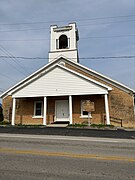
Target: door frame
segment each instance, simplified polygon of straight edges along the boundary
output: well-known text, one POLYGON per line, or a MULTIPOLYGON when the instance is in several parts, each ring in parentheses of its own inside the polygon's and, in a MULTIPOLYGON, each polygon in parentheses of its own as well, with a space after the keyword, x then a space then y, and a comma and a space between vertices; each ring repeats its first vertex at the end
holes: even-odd
POLYGON ((69 121, 69 115, 68 118, 63 118, 59 119, 58 120, 56 111, 57 107, 57 103, 60 102, 67 102, 68 106, 68 116, 69 114, 69 101, 67 100, 55 100, 55 113, 54 122, 60 122, 65 121, 69 121))

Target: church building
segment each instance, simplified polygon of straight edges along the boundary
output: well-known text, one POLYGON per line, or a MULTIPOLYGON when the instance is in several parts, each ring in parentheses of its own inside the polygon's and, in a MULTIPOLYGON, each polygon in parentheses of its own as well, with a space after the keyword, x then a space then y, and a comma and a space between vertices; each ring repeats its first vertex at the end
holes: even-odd
POLYGON ((87 124, 89 119, 91 124, 104 124, 125 127, 135 127, 135 116, 134 99, 135 91, 126 86, 103 75, 80 64, 77 45, 79 40, 78 30, 75 23, 71 23, 66 26, 60 27, 56 26, 51 26, 50 37, 50 49, 48 61, 46 65, 35 72, 9 89, 1 95, 3 108, 4 119, 11 121, 11 125, 20 124, 47 125, 55 123, 66 123, 73 124, 77 123, 81 124, 83 123, 87 124))

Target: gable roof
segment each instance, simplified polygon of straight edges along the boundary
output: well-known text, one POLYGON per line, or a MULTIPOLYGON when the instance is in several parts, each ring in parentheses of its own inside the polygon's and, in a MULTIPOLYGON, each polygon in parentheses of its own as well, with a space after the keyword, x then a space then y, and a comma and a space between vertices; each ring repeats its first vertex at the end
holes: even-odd
POLYGON ((75 95, 102 94, 108 94, 108 90, 111 90, 111 88, 90 78, 88 78, 65 67, 62 65, 56 64, 38 76, 32 79, 28 82, 17 88, 12 91, 11 90, 12 97, 18 98, 23 97, 34 97, 53 96, 60 96, 75 95))
POLYGON ((89 74, 94 76, 95 77, 96 77, 101 80, 103 80, 103 81, 108 83, 109 84, 114 86, 126 92, 135 94, 135 90, 131 88, 130 88, 127 86, 121 83, 106 76, 91 69, 79 63, 77 63, 67 58, 62 59, 66 62, 67 62, 71 65, 78 68, 79 69, 89 74))
MULTIPOLYGON (((97 72, 80 64, 69 59, 63 56, 60 56, 56 59, 55 59, 44 66, 35 72, 31 74, 31 75, 27 77, 23 80, 17 83, 17 84, 10 88, 6 91, 3 93, 2 93, 0 97, 3 98, 7 96, 7 95, 11 95, 12 93, 10 92, 14 92, 17 88, 21 88, 24 84, 26 84, 34 78, 38 78, 37 77, 42 75, 42 73, 44 73, 47 69, 48 71, 50 67, 51 68, 57 64, 58 64, 58 62, 62 64, 62 63, 66 62, 82 70, 83 71, 89 73, 87 74, 91 74, 96 77, 97 77, 102 80, 108 83, 125 91, 126 92, 130 93, 135 94, 135 91, 132 89, 116 81, 112 80, 112 79, 97 72)), ((108 91, 110 87, 105 85, 101 83, 103 87, 108 87, 108 91)), ((81 76, 84 76, 79 73, 77 73, 81 76)), ((97 85, 98 84, 100 83, 96 81, 97 85)), ((72 70, 70 70, 67 68, 70 72, 72 70)), ((86 75, 85 78, 87 78, 86 75)), ((66 68, 65 66, 64 68, 66 68)))
POLYGON ((135 90, 131 88, 130 88, 127 86, 121 83, 106 76, 91 69, 86 67, 86 66, 83 65, 79 63, 77 63, 69 59, 64 59, 65 63, 67 61, 69 64, 75 67, 76 67, 81 70, 89 74, 94 76, 95 77, 96 77, 101 80, 103 80, 103 81, 108 83, 109 84, 114 86, 126 92, 135 94, 135 90))

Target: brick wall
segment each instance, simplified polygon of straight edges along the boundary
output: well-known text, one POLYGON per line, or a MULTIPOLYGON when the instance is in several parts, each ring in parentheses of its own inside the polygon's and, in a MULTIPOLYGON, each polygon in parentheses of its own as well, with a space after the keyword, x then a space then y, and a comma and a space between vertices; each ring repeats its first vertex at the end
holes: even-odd
POLYGON ((43 98, 24 98, 22 99, 17 99, 16 104, 16 111, 15 124, 43 124, 43 118, 36 118, 32 117, 34 116, 34 101, 43 101, 43 98))
POLYGON ((8 96, 2 100, 2 104, 3 110, 4 120, 6 120, 10 122, 11 122, 12 114, 12 97, 10 96, 8 96))
POLYGON ((112 91, 109 92, 109 106, 110 116, 113 118, 121 119, 124 127, 135 127, 135 118, 133 102, 133 96, 122 90, 121 89, 114 86, 88 73, 81 70, 80 69, 70 65, 71 64, 66 63, 66 67, 82 74, 97 81, 107 85, 111 87, 112 87, 112 91))
POLYGON ((91 113, 92 115, 91 123, 98 124, 104 123, 103 116, 104 118, 105 111, 104 100, 104 96, 100 95, 90 95, 88 96, 73 96, 73 123, 88 123, 88 118, 85 118, 81 116, 81 101, 84 100, 91 100, 89 101, 94 102, 95 107, 95 111, 91 113))

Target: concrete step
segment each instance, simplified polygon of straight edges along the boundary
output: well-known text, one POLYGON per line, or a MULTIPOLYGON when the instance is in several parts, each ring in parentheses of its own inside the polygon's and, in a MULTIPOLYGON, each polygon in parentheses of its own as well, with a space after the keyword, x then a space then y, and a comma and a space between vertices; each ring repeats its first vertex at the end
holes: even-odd
POLYGON ((67 127, 69 125, 67 124, 51 124, 47 125, 47 127, 67 127))

